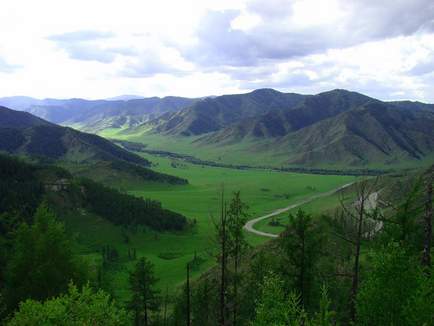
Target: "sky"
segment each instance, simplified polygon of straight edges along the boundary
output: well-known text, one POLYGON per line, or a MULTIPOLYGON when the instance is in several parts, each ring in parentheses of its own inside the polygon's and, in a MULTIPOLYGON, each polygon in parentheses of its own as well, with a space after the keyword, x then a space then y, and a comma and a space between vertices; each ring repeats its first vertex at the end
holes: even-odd
POLYGON ((149 97, 179 96, 188 97, 246 93, 261 88, 270 88, 287 93, 315 94, 339 88, 357 92, 382 100, 413 100, 434 104, 434 1, 428 0, 185 0, 103 0, 1 0, 0 8, 0 97, 21 95, 39 98, 72 98, 101 99, 127 94, 149 97))

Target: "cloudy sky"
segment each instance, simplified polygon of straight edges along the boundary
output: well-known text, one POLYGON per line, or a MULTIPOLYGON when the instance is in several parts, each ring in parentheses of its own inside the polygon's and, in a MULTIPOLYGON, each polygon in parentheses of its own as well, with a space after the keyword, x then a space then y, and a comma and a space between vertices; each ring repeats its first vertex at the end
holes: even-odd
POLYGON ((26 95, 38 98, 66 98, 77 97, 93 99, 113 97, 124 94, 161 97, 171 95, 190 97, 244 93, 260 88, 273 88, 280 91, 313 94, 338 88, 356 91, 382 100, 409 99, 434 104, 434 0, 183 0, 103 0, 37 0, 5 0, 0 3, 0 96, 26 95))

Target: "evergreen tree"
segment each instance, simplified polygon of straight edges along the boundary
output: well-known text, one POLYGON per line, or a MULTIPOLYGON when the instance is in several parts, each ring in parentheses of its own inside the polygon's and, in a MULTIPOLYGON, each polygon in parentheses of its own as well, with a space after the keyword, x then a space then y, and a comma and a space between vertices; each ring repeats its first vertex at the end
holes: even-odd
POLYGON ((84 284, 87 278, 85 263, 75 254, 75 237, 67 237, 64 224, 56 220, 56 216, 47 207, 46 202, 39 206, 34 217, 34 224, 30 226, 23 222, 15 233, 14 250, 6 269, 6 275, 7 287, 5 293, 6 302, 10 311, 18 307, 18 303, 27 299, 44 300, 58 295, 63 291, 67 290, 68 284, 72 280, 79 285, 84 284))
POLYGON ((283 274, 288 276, 289 287, 300 295, 300 304, 306 309, 309 307, 314 287, 314 282, 317 271, 316 264, 320 256, 323 237, 321 228, 313 223, 311 215, 304 212, 300 208, 295 215, 289 214, 289 224, 287 228, 283 233, 281 239, 285 253, 284 266, 282 266, 283 274))
POLYGON ((304 325, 307 319, 307 316, 304 310, 300 307, 299 298, 293 291, 287 298, 284 289, 284 283, 278 274, 270 273, 264 280, 264 284, 261 297, 256 303, 256 316, 251 325, 256 326, 283 325, 304 325))
POLYGON ((155 275, 154 270, 154 264, 150 262, 144 257, 138 260, 134 266, 133 270, 129 272, 129 283, 133 292, 133 294, 127 307, 135 313, 135 325, 142 325, 141 320, 143 320, 144 325, 148 325, 149 321, 149 311, 157 311, 160 301, 159 293, 160 291, 155 288, 159 280, 155 275))
POLYGON ((407 325, 404 316, 404 307, 409 299, 414 295, 419 286, 418 268, 407 258, 403 249, 396 243, 390 243, 388 246, 374 253, 373 264, 373 268, 368 279, 361 284, 361 288, 356 298, 356 303, 357 325, 407 325))
POLYGON ((242 278, 239 272, 239 268, 241 263, 241 254, 248 248, 248 244, 244 236, 242 229, 246 223, 249 216, 247 212, 248 208, 241 200, 240 191, 234 192, 229 206, 228 217, 228 232, 229 238, 228 255, 232 260, 233 269, 231 272, 232 297, 233 325, 237 325, 238 313, 238 309, 240 298, 239 299, 238 289, 241 282, 242 278))

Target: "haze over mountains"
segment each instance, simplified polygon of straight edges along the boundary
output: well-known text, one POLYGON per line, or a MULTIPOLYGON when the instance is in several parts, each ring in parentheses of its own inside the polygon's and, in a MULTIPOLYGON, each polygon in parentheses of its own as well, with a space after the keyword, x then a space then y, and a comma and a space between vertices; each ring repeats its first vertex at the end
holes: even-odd
POLYGON ((100 133, 111 128, 113 137, 142 139, 145 144, 147 135, 157 135, 164 137, 191 139, 191 145, 209 152, 224 150, 229 153, 236 145, 238 154, 252 155, 252 164, 255 164, 254 155, 267 156, 276 165, 331 166, 358 166, 364 164, 381 164, 390 165, 406 162, 416 162, 434 155, 434 105, 408 101, 385 102, 357 93, 344 90, 335 90, 314 95, 283 93, 270 89, 260 89, 247 94, 218 96, 214 98, 192 99, 176 97, 136 99, 124 101, 88 101, 79 99, 61 100, 44 100, 39 104, 30 103, 29 98, 18 98, 15 104, 12 97, 0 99, 0 104, 5 105, 5 101, 12 107, 19 108, 51 122, 74 126, 85 132, 100 133))
POLYGON ((57 159, 77 161, 125 161, 146 166, 150 165, 149 161, 135 154, 125 150, 115 145, 111 142, 97 135, 85 133, 79 131, 68 127, 62 127, 50 122, 44 120, 26 112, 16 111, 0 106, 0 151, 4 151, 16 154, 32 154, 41 155, 53 159, 57 159))

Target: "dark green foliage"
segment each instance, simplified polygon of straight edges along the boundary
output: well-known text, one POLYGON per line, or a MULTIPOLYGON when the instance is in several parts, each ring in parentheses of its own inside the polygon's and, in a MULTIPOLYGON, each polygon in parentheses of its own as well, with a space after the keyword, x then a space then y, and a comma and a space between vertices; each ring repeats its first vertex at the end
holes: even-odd
POLYGON ((188 184, 188 180, 178 177, 162 173, 156 172, 152 170, 139 165, 120 161, 112 162, 111 165, 114 169, 127 172, 134 176, 139 176, 144 180, 149 181, 162 182, 162 183, 166 182, 172 184, 177 184, 184 185, 188 184))
POLYGON ((150 262, 144 257, 138 260, 134 266, 133 270, 129 272, 129 283, 133 292, 133 294, 128 304, 128 309, 134 313, 135 317, 135 325, 148 325, 150 317, 149 313, 152 311, 157 311, 160 303, 160 297, 159 295, 160 291, 156 289, 156 286, 159 281, 154 272, 154 264, 150 262))
POLYGON ((12 110, 2 106, 0 106, 0 127, 30 127, 38 125, 51 125, 51 123, 35 116, 29 113, 20 111, 12 110))
MULTIPOLYGON (((2 213, 4 218, 10 218, 18 213, 23 220, 28 220, 34 213, 39 204, 44 191, 42 183, 37 177, 36 172, 42 168, 18 160, 18 159, 5 155, 0 155, 0 216, 2 213)), ((4 223, 7 223, 4 219, 2 223, 0 220, 0 234, 4 235, 12 228, 7 228, 4 223)))
POLYGON ((146 166, 150 166, 150 162, 147 160, 135 154, 125 150, 121 148, 109 141, 99 136, 93 134, 85 133, 80 132, 75 130, 69 129, 69 132, 75 137, 76 137, 84 144, 90 145, 98 150, 96 156, 96 157, 100 159, 113 161, 120 160, 124 160, 129 162, 138 164, 146 166))
POLYGON ((434 271, 432 268, 428 271, 431 276, 427 276, 421 269, 418 274, 419 278, 419 286, 417 290, 413 291, 414 294, 410 297, 405 305, 404 305, 402 314, 403 314, 408 325, 434 325, 434 295, 433 297, 434 289, 434 279, 432 276, 434 271))
POLYGON ((412 296, 416 294, 416 291, 419 287, 418 269, 406 257, 403 249, 395 243, 391 244, 377 252, 374 255, 373 269, 368 278, 361 286, 356 298, 356 320, 358 325, 409 325, 406 321, 404 315, 404 307, 412 296))
POLYGON ((133 225, 147 225, 152 229, 157 231, 170 230, 183 231, 187 221, 183 215, 163 208, 160 202, 154 200, 141 198, 122 193, 118 190, 104 186, 89 179, 81 178, 80 182, 84 187, 85 205, 93 212, 103 217, 117 225, 122 225, 126 226, 133 225))
POLYGON ((424 212, 425 207, 424 184, 422 177, 417 179, 412 180, 405 184, 401 183, 397 183, 394 187, 403 199, 393 209, 393 215, 381 217, 385 223, 382 234, 378 237, 381 243, 392 241, 397 243, 406 250, 407 255, 413 254, 418 255, 423 249, 424 243, 417 240, 423 238, 423 228, 420 226, 424 212))
POLYGON ((5 293, 5 299, 9 312, 16 308, 19 302, 27 299, 44 300, 58 295, 67 289, 68 283, 73 280, 80 285, 86 282, 86 267, 84 263, 76 254, 75 239, 66 237, 64 224, 57 221, 54 213, 50 212, 44 202, 38 209, 34 217, 34 224, 30 226, 23 222, 15 232, 13 252, 6 268, 6 274, 7 287, 5 293))
POLYGON ((126 149, 130 151, 137 152, 146 152, 145 150, 147 147, 147 145, 141 143, 123 140, 116 139, 112 139, 110 140, 114 143, 117 143, 124 147, 126 149))
POLYGON ((94 294, 89 284, 84 285, 81 291, 72 283, 69 286, 68 293, 55 298, 51 298, 46 301, 27 300, 21 303, 19 309, 10 320, 6 321, 6 325, 72 325, 128 325, 127 315, 123 309, 119 309, 114 301, 112 301, 109 295, 100 290, 94 294))
POLYGON ((56 126, 34 126, 32 132, 32 136, 30 141, 27 147, 28 152, 36 154, 44 155, 48 157, 57 159, 66 154, 68 150, 64 143, 62 139, 65 133, 65 128, 56 126))
POLYGON ((77 160, 102 160, 111 161, 122 160, 146 166, 150 165, 149 161, 135 154, 121 148, 115 145, 111 142, 103 138, 93 134, 86 134, 70 128, 58 126, 33 116, 29 113, 16 111, 0 107, 0 150, 12 153, 16 152, 43 155, 47 157, 56 159, 63 158, 69 153, 73 156, 78 155, 77 160))
POLYGON ((25 136, 23 134, 19 128, 0 128, 0 149, 1 151, 5 151, 11 153, 25 144, 26 140, 25 136))
POLYGON ((321 227, 313 221, 312 216, 299 209, 295 215, 289 214, 289 225, 282 235, 281 242, 284 249, 285 255, 281 269, 286 278, 287 287, 291 289, 300 296, 300 304, 309 311, 312 299, 315 295, 315 280, 318 276, 318 272, 317 265, 321 254, 324 237, 321 227))

